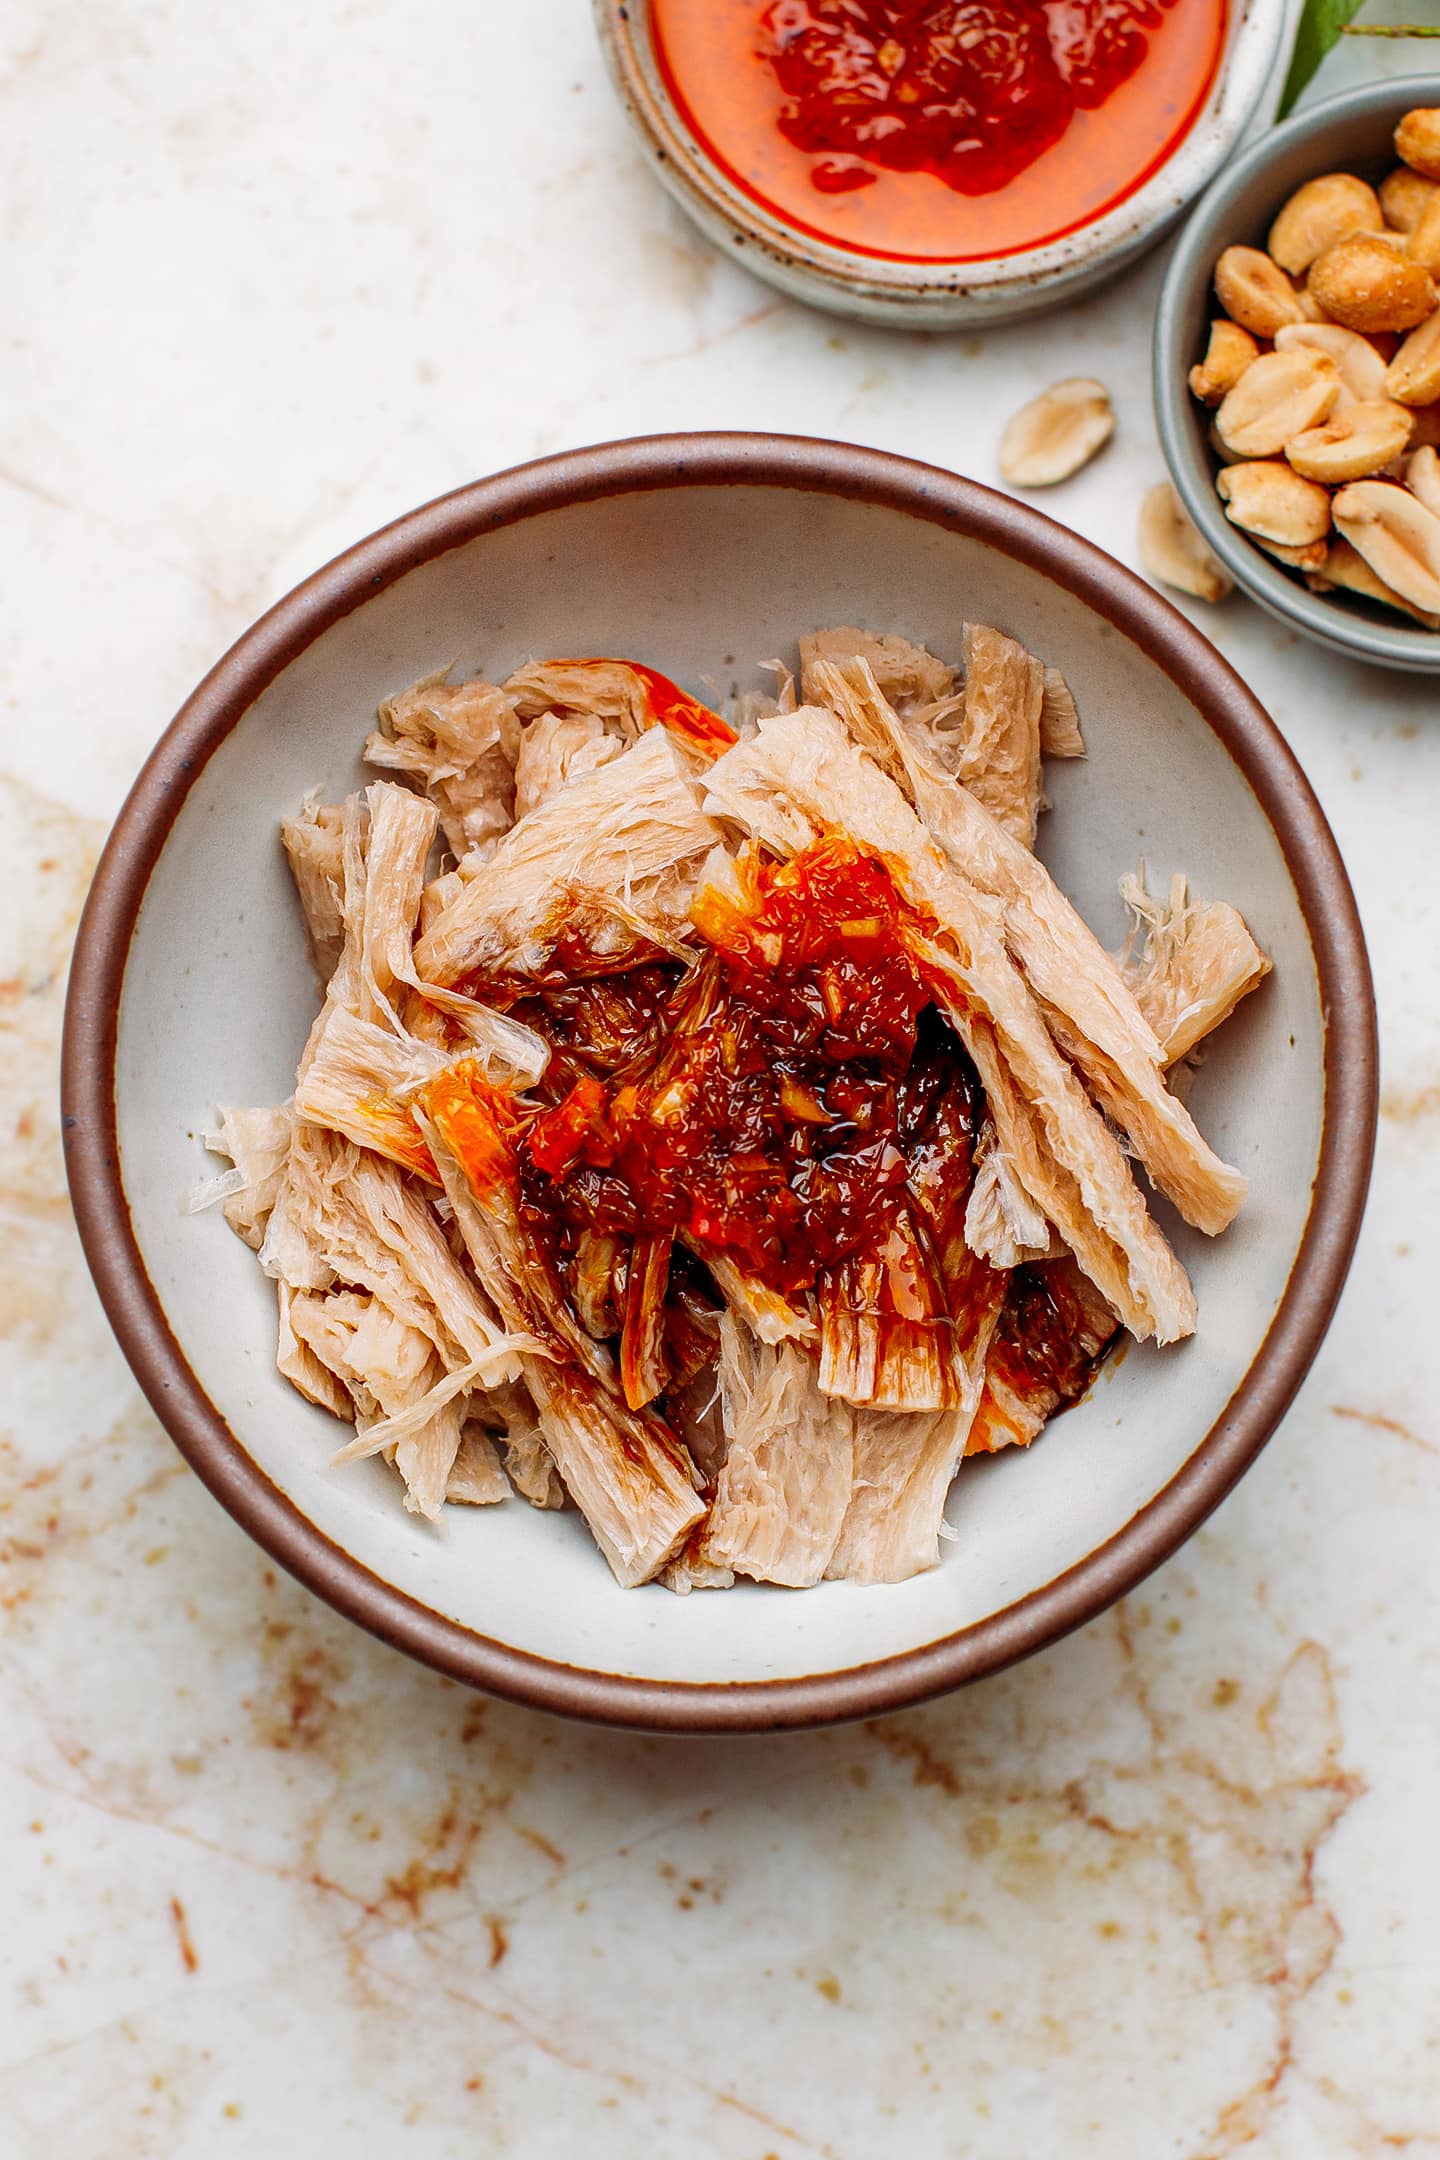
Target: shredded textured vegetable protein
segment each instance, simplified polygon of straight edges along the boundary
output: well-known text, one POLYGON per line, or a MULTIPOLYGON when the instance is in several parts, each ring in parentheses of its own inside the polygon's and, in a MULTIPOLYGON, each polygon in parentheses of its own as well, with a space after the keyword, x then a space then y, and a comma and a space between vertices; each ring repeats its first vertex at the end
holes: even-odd
POLYGON ((577 1508, 619 1583, 686 1592, 752 1583, 897 1582, 938 1563, 948 1492, 965 1455, 1028 1443, 1089 1385, 1119 1329, 1169 1343, 1196 1327, 1193 1289, 1146 1205, 1142 1175, 1207 1235, 1227 1227, 1246 1184, 1209 1149, 1169 1079, 1270 968, 1235 908, 1123 881, 1137 931, 1125 953, 1109 956, 1035 855, 1044 759, 1085 755, 1079 714, 1066 679, 997 628, 970 623, 955 666, 896 631, 818 628, 725 718, 644 663, 611 657, 528 661, 499 683, 436 673, 384 700, 364 751, 389 777, 335 804, 306 800, 280 828, 323 998, 285 1105, 221 1109, 204 1144, 232 1165, 192 1195, 191 1211, 217 1204, 277 1287, 277 1369, 308 1402, 352 1428, 333 1461, 391 1464, 410 1510, 434 1522, 447 1506, 577 1508))

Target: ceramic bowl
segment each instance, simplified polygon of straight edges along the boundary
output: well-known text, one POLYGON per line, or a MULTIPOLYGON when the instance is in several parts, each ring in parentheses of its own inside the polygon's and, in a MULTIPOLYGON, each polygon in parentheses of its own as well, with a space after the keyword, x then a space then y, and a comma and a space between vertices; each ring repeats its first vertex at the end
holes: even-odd
POLYGON ((605 445, 523 467, 429 504, 360 544, 283 600, 218 663, 161 739, 111 833, 78 936, 67 1015, 63 1097, 72 1192, 88 1259, 119 1339, 158 1415, 216 1496, 275 1558, 357 1622, 457 1678, 553 1710, 662 1729, 757 1729, 876 1714, 995 1670, 1090 1618, 1168 1555, 1228 1490, 1272 1431, 1320 1342, 1346 1270, 1366 1188, 1375 1117, 1374 1003, 1357 911, 1331 835, 1291 751, 1214 648, 1154 591, 1082 539, 972 482, 874 451, 779 437, 704 435, 605 445), (1200 894, 1236 902, 1274 961, 1274 974, 1226 1028, 1197 1076, 1192 1106, 1209 1138, 1254 1181, 1242 1219, 1214 1243, 1165 1221, 1196 1281, 1200 1333, 1170 1352, 1132 1348, 1035 1448, 966 1465, 949 1505, 956 1533, 936 1571, 892 1588, 831 1584, 800 1594, 750 1585, 719 1595, 617 1589, 579 1519, 522 1506, 450 1511, 439 1530, 404 1512, 392 1474, 376 1461, 331 1470, 337 1428, 275 1375, 273 1288, 216 1214, 186 1216, 180 1201, 215 1165, 197 1139, 218 1104, 284 1100, 317 1001, 276 822, 315 787, 330 799, 363 782, 357 751, 379 698, 446 660, 501 675, 527 655, 576 650, 634 653, 710 697, 764 681, 757 667, 809 628, 843 620, 902 631, 953 655, 967 614, 994 620, 1065 670, 1083 715, 1090 756, 1052 769, 1043 847, 1057 876, 1110 945, 1123 935, 1115 880, 1143 855, 1155 880, 1183 866, 1200 894))
POLYGON ((593 0, 599 36, 622 102, 659 179, 712 242, 761 277, 796 298, 840 314, 905 327, 930 329, 1010 321, 1045 309, 1095 288, 1159 239, 1219 169, 1265 101, 1279 95, 1278 67, 1288 14, 1282 0, 1235 0, 1230 8, 1221 67, 1195 123, 1160 168, 1122 203, 1061 239, 988 261, 911 263, 870 258, 806 235, 761 205, 723 173, 697 142, 674 107, 655 57, 648 0, 593 0))
POLYGON ((1171 257, 1160 296, 1153 347, 1153 395, 1160 440, 1174 483, 1194 521, 1238 585, 1268 613, 1319 642, 1351 656, 1401 670, 1440 673, 1440 636, 1350 595, 1311 593, 1298 575, 1270 558, 1226 519, 1214 485, 1220 462, 1208 443, 1211 411, 1191 396, 1186 382, 1190 367, 1203 354, 1210 318, 1221 311, 1211 288, 1215 261, 1227 244, 1263 245, 1274 216, 1297 185, 1323 171, 1351 170, 1376 181, 1394 167, 1393 130, 1400 117, 1414 106, 1440 105, 1440 76, 1404 76, 1365 85, 1317 105, 1264 136, 1217 180, 1189 220, 1171 257))

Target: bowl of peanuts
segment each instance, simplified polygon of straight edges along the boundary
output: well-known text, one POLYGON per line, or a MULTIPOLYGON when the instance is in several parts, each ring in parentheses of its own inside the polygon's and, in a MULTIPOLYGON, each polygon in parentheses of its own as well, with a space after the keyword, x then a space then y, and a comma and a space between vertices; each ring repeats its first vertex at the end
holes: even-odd
POLYGON ((1285 623, 1350 656, 1409 671, 1440 673, 1440 77, 1405 77, 1364 86, 1315 107, 1269 133, 1212 186, 1183 231, 1162 286, 1154 344, 1154 395, 1160 438, 1176 489, 1195 530, 1175 533, 1176 585, 1208 598, 1230 580, 1285 623))

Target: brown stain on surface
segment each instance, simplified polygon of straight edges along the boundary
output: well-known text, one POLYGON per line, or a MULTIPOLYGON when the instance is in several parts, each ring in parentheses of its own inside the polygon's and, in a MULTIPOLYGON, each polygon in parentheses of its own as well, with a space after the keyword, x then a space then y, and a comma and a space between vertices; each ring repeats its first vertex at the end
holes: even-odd
MULTIPOLYGON (((1198 1631, 1169 1636, 1163 1595, 1148 1628, 1128 1609, 1088 1632, 1130 1739, 1084 1725, 1077 1760, 1051 1736, 1069 1713, 1061 1660, 1040 1660, 951 1702, 851 1732, 758 1742, 742 1773, 726 1746, 580 1734, 498 1703, 482 1704, 358 1635, 257 1558, 188 1478, 169 1495, 168 1559, 137 1575, 126 1556, 153 1546, 152 1497, 134 1505, 166 1445, 146 1420, 125 1448, 96 1457, 101 1482, 76 1502, 89 1531, 57 1544, 42 1569, 58 1609, 103 1520, 102 1564, 119 1600, 102 1622, 120 1643, 153 1605, 194 1758, 239 1776, 234 1788, 215 1787, 216 1770, 128 1787, 101 1687, 67 1739, 64 1788, 286 1884, 319 1943, 335 1947, 337 2014, 367 2049, 400 2046, 413 2010, 395 2010, 414 1967, 385 1965, 387 1943, 405 1938, 429 1960, 424 2015, 458 2062, 487 2070, 485 2133, 500 2151, 515 2127, 507 2082, 473 2051, 477 2012, 511 2041, 601 2085, 638 2122, 675 2079, 677 2035, 636 2030, 635 2013, 652 2002, 629 1967, 595 1966, 597 1986, 528 2006, 509 1944, 520 1912, 541 1950, 558 1939, 557 1877, 584 1868, 594 1916, 565 1940, 569 1956, 614 1955, 616 1910, 662 1943, 677 1891, 698 1899, 728 1863, 738 1927, 760 1927, 766 1818, 738 1814, 770 1782, 785 1813, 774 1834, 802 1838, 818 1897, 791 1921, 807 1972, 792 2013, 837 2031, 838 2002, 857 2002, 889 1954, 905 1960, 902 2005, 947 2091, 976 2051, 1065 2064, 1080 2046, 1066 2007, 1093 1998, 1096 1974, 1087 1956, 1034 2014, 1023 2002, 945 2071, 941 2040, 957 2013, 938 1975, 970 1966, 971 1932, 942 1944, 934 1976, 912 1965, 938 1930, 982 1928, 984 1900, 1062 1923, 1099 1958, 1140 1958, 1147 1900, 1178 1916, 1200 1945, 1210 1992, 1236 1987, 1268 2026, 1254 2082, 1218 2097, 1208 2139, 1183 2147, 1183 2160, 1233 2152, 1252 2121, 1259 2141, 1304 2074, 1296 2026, 1336 1941, 1313 1863, 1359 1786, 1343 1769, 1327 1653, 1302 1644, 1266 1693, 1262 1664, 1240 1700, 1221 1688, 1229 1658, 1164 1691, 1198 1631), (907 1839, 928 1822, 952 1855, 895 1875, 901 1899, 921 1899, 922 1932, 896 1907, 893 1940, 830 1936, 851 1923, 840 1855, 854 1838, 865 1877, 896 1868, 907 1839), (214 1683, 241 1643, 252 1659, 249 1721, 233 1717, 241 1689, 214 1683), (256 1819, 284 1826, 280 1850, 247 1854, 230 1828, 256 1819), (576 1857, 523 1818, 527 1801, 544 1794, 546 1820, 576 1857), (1075 1896, 1100 1898, 1092 1927, 1072 1927, 1075 1896)), ((697 2141, 742 2117, 757 2145, 859 2160, 857 2145, 782 2067, 740 2070, 717 2049, 686 2056, 697 2141)), ((53 1476, 30 1495, 36 1508, 53 1506, 53 1476)), ((580 2096, 555 2098, 578 2133, 580 2096)))
POLYGON ((919 1787, 936 1786, 954 1798, 961 1798, 964 1788, 955 1767, 940 1758, 920 1734, 901 1729, 892 1722, 871 1721, 865 1729, 874 1734, 888 1752, 910 1767, 914 1784, 919 1787))
POLYGON ((14 1440, 0 1434, 0 1624, 22 1628, 33 1616, 24 1610, 43 1597, 61 1557, 78 1562, 148 1513, 165 1488, 189 1477, 146 1407, 135 1397, 101 1436, 72 1444, 62 1461, 34 1464, 14 1440), (117 1470, 142 1463, 138 1476, 115 1492, 117 1470))
POLYGON ((37 1346, 51 1340, 66 1319, 72 1238, 62 1157, 55 1080, 69 954, 104 829, 14 775, 0 773, 0 839, 14 896, 4 928, 0 982, 0 1333, 37 1346))
POLYGON ((558 1869, 564 1870, 567 1865, 566 1856, 550 1839, 532 1827, 523 1825, 517 1825, 517 1834, 541 1853, 558 1869))
POLYGON ((1411 1124, 1440 1114, 1440 1082, 1433 1082, 1421 1088, 1408 1090, 1391 1087, 1384 1088, 1381 1095, 1380 1106, 1381 1116, 1399 1124, 1411 1124))
MULTIPOLYGON (((1162 1700, 1155 1681, 1181 1653, 1165 1618, 1122 1603, 1109 1621, 1117 1656, 1112 1715, 1133 1724, 1134 1738, 1120 1753, 1099 1752, 1075 1776, 1048 1777, 1027 1765, 1023 1746, 993 1753, 966 1727, 964 1771, 941 1742, 944 1712, 911 1713, 864 1728, 915 1786, 927 1791, 945 1826, 994 1889, 1061 1912, 1078 1884, 1113 1882, 1132 1898, 1140 1891, 1189 1927, 1211 1989, 1248 1987, 1266 2007, 1271 2037, 1255 2077, 1217 2106, 1209 2132, 1185 2151, 1185 2160, 1222 2160, 1265 2135, 1296 2073, 1301 2011, 1334 1961, 1340 1926, 1317 1886, 1317 1857, 1365 1786, 1341 1761, 1342 1740, 1330 1655, 1315 1641, 1300 1642, 1285 1661, 1273 1686, 1248 1712, 1239 1684, 1221 1673, 1200 1693, 1176 1687, 1174 1705, 1162 1700), (1225 1720, 1206 1746, 1203 1719, 1225 1720)), ((945 1900, 946 1915, 965 1923, 974 1890, 945 1900)), ((1128 1931, 1108 1919, 1094 1929, 1103 1942, 1121 1944, 1128 1931)), ((1019 1679, 994 1683, 994 1699, 1025 1694, 1019 1679)), ((1058 2029, 1047 2044, 1065 2055, 1071 2043, 1058 2029)))
POLYGON ((1379 1412, 1370 1412, 1354 1406, 1331 1403, 1330 1409, 1333 1416, 1358 1423, 1376 1431, 1392 1435, 1408 1445, 1432 1455, 1438 1451, 1435 1444, 1399 1420, 1379 1412))
POLYGON ((185 1907, 178 1896, 172 1895, 169 1902, 170 1912, 183 1965, 186 1972, 192 1974, 198 1970, 199 1960, 192 1937, 185 1907))
MULTIPOLYGON (((343 1668, 327 1649, 313 1645, 298 1649, 283 1660, 280 1678, 272 1691, 251 1706, 256 1734, 263 1744, 281 1751, 317 1749, 324 1744, 339 1713, 335 1690, 344 1678, 343 1668)), ((266 1631, 269 1641, 284 1643, 288 1630, 276 1635, 272 1629, 266 1631)))
MULTIPOLYGON (((387 1904, 402 1911, 417 1923, 423 1918, 428 1900, 438 1891, 457 1891, 466 1879, 472 1855, 483 1830, 482 1820, 462 1814, 454 1796, 424 1837, 420 1848, 400 1873, 386 1877, 381 1908, 387 1904)), ((493 1932, 491 1964, 497 1963, 504 1950, 495 1955, 493 1932)))

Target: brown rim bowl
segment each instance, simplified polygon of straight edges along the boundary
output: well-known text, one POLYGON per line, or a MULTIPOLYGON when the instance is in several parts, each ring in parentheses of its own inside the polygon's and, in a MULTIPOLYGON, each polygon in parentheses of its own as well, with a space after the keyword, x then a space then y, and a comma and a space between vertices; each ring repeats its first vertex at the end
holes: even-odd
POLYGON ((1292 752, 1221 655, 1158 594, 1089 543, 972 481, 870 449, 765 435, 692 435, 599 445, 497 475, 415 510, 338 558, 271 609, 209 673, 159 740, 109 835, 78 934, 66 1012, 62 1090, 68 1170, 81 1239, 109 1319, 152 1406, 198 1475, 265 1551, 352 1620, 453 1678, 547 1710, 669 1732, 754 1731, 876 1715, 993 1673, 1094 1617, 1172 1553, 1228 1492, 1275 1428, 1319 1347, 1347 1272, 1368 1186, 1378 1093, 1374 996, 1357 911, 1333 837, 1292 752), (1200 1332, 1174 1350, 1132 1349, 1037 1446, 966 1467, 950 1501, 955 1530, 939 1569, 886 1590, 832 1583, 802 1594, 746 1585, 719 1598, 616 1589, 577 1520, 521 1506, 449 1511, 441 1532, 405 1514, 383 1464, 327 1468, 336 1429, 273 1372, 273 1304, 253 1257, 214 1214, 187 1218, 178 1203, 215 1164, 197 1139, 218 1102, 283 1100, 316 998, 275 824, 312 786, 339 793, 364 777, 356 755, 378 698, 448 659, 490 673, 547 650, 630 651, 711 696, 764 679, 753 667, 827 619, 900 629, 954 655, 966 615, 997 621, 1067 672, 1081 709, 1091 756, 1051 770, 1042 853, 1109 945, 1124 933, 1114 881, 1144 853, 1155 879, 1186 868, 1203 896, 1236 903, 1276 961, 1273 975, 1218 1037, 1191 1099, 1202 1129, 1253 1181, 1241 1221, 1220 1241, 1197 1239, 1159 1210, 1198 1286, 1200 1332))

